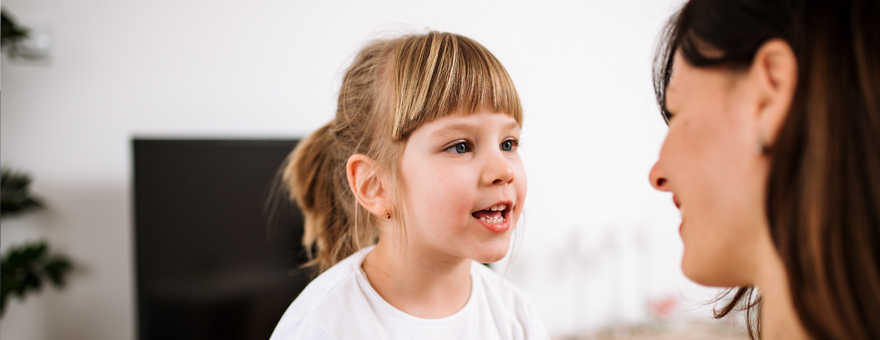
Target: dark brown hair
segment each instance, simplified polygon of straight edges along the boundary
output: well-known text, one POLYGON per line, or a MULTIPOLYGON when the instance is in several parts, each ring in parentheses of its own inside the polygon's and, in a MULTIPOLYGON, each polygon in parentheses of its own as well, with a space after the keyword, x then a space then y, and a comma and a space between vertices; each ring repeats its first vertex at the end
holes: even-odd
MULTIPOLYGON (((790 44, 797 60, 798 81, 791 108, 769 152, 771 166, 766 193, 766 208, 772 239, 785 266, 791 296, 797 315, 811 337, 818 339, 880 339, 880 2, 865 0, 691 0, 672 18, 662 36, 655 61, 654 76, 655 92, 664 117, 668 117, 665 107, 665 89, 669 82, 675 52, 680 52, 686 62, 696 67, 724 67, 734 70, 750 66, 758 48, 769 39, 779 38, 790 44)), ((722 317, 739 306, 750 312, 760 312, 760 298, 751 287, 740 287, 727 305, 716 312, 716 317, 722 317)), ((749 334, 754 338, 760 326, 759 322, 749 324, 749 334)))

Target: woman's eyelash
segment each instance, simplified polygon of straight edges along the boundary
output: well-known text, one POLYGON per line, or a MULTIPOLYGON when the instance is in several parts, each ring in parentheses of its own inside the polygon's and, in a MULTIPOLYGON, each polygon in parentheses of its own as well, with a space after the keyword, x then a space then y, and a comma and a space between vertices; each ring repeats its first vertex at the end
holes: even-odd
POLYGON ((663 113, 664 118, 667 124, 670 122, 675 115, 675 114, 666 110, 664 110, 663 113))

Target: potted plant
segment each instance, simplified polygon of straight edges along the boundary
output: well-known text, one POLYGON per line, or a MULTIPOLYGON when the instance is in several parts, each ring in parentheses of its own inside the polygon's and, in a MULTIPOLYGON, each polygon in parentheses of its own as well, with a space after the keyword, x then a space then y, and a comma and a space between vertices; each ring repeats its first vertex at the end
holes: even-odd
MULTIPOLYGON (((8 297, 13 296, 24 299, 26 295, 39 292, 47 280, 57 288, 63 287, 67 275, 73 267, 72 263, 66 256, 57 254, 50 254, 49 246, 45 240, 13 245, 3 250, 2 261, 0 265, 0 316, 6 311, 8 297)), ((31 211, 42 209, 43 205, 39 199, 31 196, 29 189, 31 178, 26 174, 14 172, 8 169, 1 169, 0 174, 0 218, 5 219, 31 211)))

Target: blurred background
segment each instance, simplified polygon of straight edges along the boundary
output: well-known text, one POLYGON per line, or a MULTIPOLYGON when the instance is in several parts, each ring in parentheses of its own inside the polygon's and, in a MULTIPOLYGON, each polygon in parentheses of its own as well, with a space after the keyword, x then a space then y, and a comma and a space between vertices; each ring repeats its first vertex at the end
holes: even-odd
MULTIPOLYGON (((61 290, 44 281, 42 289, 23 298, 9 297, 0 323, 0 338, 117 340, 145 339, 144 259, 161 268, 186 259, 149 256, 145 243, 186 239, 187 227, 211 227, 192 244, 221 242, 208 234, 235 234, 225 229, 226 222, 199 220, 150 222, 167 226, 163 233, 144 237, 144 218, 166 216, 156 207, 184 207, 234 192, 236 179, 249 179, 255 195, 242 211, 259 212, 276 166, 291 145, 332 118, 342 74, 359 48, 369 39, 429 29, 456 32, 478 40, 501 60, 517 86, 526 113, 520 150, 530 182, 524 215, 510 256, 492 267, 530 294, 553 338, 630 338, 725 339, 743 337, 737 320, 711 321, 711 306, 705 304, 719 292, 689 282, 679 268, 682 247, 678 233, 679 217, 669 194, 653 191, 647 177, 667 130, 658 112, 651 84, 652 57, 660 28, 682 3, 682 0, 494 1, 148 1, 3 0, 3 12, 30 31, 30 41, 16 48, 5 46, 0 66, 0 164, 31 176, 30 190, 46 208, 25 215, 3 217, 0 245, 5 256, 14 246, 43 240, 73 264, 61 290), (209 148, 235 140, 263 151, 240 153, 244 158, 222 158, 226 163, 184 161, 219 152, 209 148), (161 186, 202 188, 185 185, 196 179, 214 178, 232 189, 187 196, 156 190, 161 186), (247 160, 247 156, 279 149, 264 164, 247 160), (248 171, 213 176, 211 169, 250 169, 261 175, 252 177, 248 171), (153 205, 144 207, 146 188, 154 188, 153 205), (154 167, 135 169, 139 160, 148 160, 154 167), (200 145, 214 151, 193 151, 191 145, 200 145), (203 168, 185 168, 176 164, 200 164, 203 168)), ((278 249, 265 252, 283 256, 275 268, 296 268, 295 229, 266 243, 278 249)), ((275 294, 284 307, 296 296, 288 291, 275 294)), ((195 296, 209 288, 176 291, 175 295, 195 296)), ((237 211, 235 204, 213 210, 217 215, 237 211)), ((167 312, 188 315, 188 309, 165 306, 167 312)), ((228 283, 231 274, 204 281, 228 283)), ((267 235, 260 216, 257 235, 267 235)), ((271 308, 257 309, 278 320, 271 308)))

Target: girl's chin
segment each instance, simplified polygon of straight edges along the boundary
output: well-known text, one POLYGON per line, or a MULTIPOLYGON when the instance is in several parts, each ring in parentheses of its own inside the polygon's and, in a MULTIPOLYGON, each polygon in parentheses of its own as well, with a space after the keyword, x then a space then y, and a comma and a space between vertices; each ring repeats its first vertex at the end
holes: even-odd
POLYGON ((478 262, 485 263, 493 263, 501 260, 508 254, 510 244, 509 239, 504 240, 500 240, 485 244, 482 245, 477 253, 472 259, 478 262))
POLYGON ((494 256, 482 256, 478 259, 473 259, 476 261, 482 263, 492 263, 500 261, 506 256, 506 253, 503 254, 494 256))

